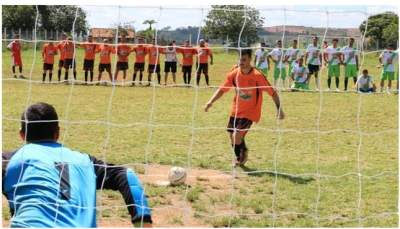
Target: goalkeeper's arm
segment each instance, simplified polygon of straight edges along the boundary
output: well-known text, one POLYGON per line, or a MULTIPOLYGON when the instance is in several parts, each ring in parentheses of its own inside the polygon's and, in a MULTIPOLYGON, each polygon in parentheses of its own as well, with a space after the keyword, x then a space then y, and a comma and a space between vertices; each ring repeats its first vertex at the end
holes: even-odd
POLYGON ((118 190, 122 195, 127 206, 129 212, 131 216, 131 222, 137 227, 151 227, 152 222, 151 215, 148 205, 146 197, 141 184, 138 178, 134 172, 129 168, 119 165, 107 164, 100 160, 94 157, 90 156, 91 161, 93 162, 95 171, 97 178, 97 189, 105 189, 118 190))

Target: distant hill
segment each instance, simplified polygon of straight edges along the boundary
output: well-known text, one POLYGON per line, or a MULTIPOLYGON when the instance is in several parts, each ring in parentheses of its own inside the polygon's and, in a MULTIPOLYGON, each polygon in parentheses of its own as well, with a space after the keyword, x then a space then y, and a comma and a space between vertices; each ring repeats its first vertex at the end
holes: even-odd
MULTIPOLYGON (((285 37, 284 42, 287 45, 289 45, 293 39, 297 39, 299 35, 305 35, 323 37, 325 33, 326 28, 309 27, 303 26, 297 26, 288 25, 284 26, 280 26, 264 27, 258 34, 261 38, 261 40, 265 40, 267 43, 274 44, 277 39, 282 39, 283 35, 285 37), (283 34, 283 30, 285 33, 283 34)), ((361 37, 362 35, 358 28, 328 28, 326 36, 329 37, 361 37)), ((328 43, 331 38, 327 39, 328 43)))

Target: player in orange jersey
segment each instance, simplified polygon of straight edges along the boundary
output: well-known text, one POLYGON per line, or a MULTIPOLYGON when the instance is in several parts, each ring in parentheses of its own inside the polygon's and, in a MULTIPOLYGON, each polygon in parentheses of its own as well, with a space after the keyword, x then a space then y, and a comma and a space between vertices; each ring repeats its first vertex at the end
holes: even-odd
POLYGON ((197 54, 197 49, 190 46, 190 44, 189 40, 186 40, 185 42, 185 46, 183 47, 179 47, 177 50, 177 52, 182 54, 183 55, 182 60, 182 66, 183 78, 184 82, 186 85, 190 85, 192 69, 193 61, 193 56, 197 54))
POLYGON ((253 122, 257 122, 260 120, 263 100, 263 90, 270 95, 275 103, 277 108, 277 117, 280 119, 284 119, 285 115, 282 109, 279 97, 274 88, 270 84, 262 72, 251 66, 251 59, 252 49, 242 49, 239 56, 240 66, 232 69, 228 74, 226 79, 208 102, 204 105, 204 111, 207 112, 214 102, 221 98, 221 97, 233 87, 235 90, 236 94, 231 107, 230 118, 228 123, 227 130, 230 134, 231 143, 236 156, 236 160, 233 166, 243 166, 247 160, 248 154, 248 149, 245 143, 244 138, 247 132, 250 128, 253 122))
POLYGON ((53 43, 54 38, 50 36, 49 41, 49 42, 44 45, 42 49, 43 69, 42 83, 45 83, 46 75, 47 71, 49 71, 49 82, 51 83, 52 78, 52 74, 54 62, 54 56, 58 54, 57 52, 57 48, 53 43))
POLYGON ((201 71, 205 76, 205 78, 207 86, 209 86, 208 64, 208 59, 210 56, 210 65, 213 65, 213 57, 211 49, 205 46, 205 42, 202 38, 200 41, 200 45, 198 48, 197 53, 198 51, 197 60, 197 80, 196 85, 199 86, 201 71))
POLYGON ((12 52, 12 69, 14 76, 14 78, 17 78, 15 70, 15 66, 18 66, 20 75, 19 77, 25 79, 25 78, 22 73, 22 66, 21 47, 22 49, 21 45, 20 40, 19 42, 20 37, 17 33, 14 37, 16 39, 10 43, 7 47, 8 50, 12 52))
POLYGON ((74 84, 76 80, 76 70, 75 51, 75 43, 72 38, 73 37, 68 37, 66 42, 63 47, 65 54, 64 66, 65 70, 65 75, 64 82, 67 83, 68 83, 68 76, 69 68, 72 68, 73 70, 74 84))
POLYGON ((127 43, 126 45, 126 37, 125 35, 121 35, 121 39, 119 44, 118 44, 116 49, 117 57, 117 66, 114 77, 113 84, 115 85, 117 81, 119 72, 120 70, 123 72, 123 76, 122 85, 124 85, 126 78, 126 70, 129 69, 128 62, 129 61, 128 57, 130 53, 130 47, 127 43))
POLYGON ((110 60, 111 53, 116 55, 116 51, 112 46, 108 45, 108 39, 104 39, 103 42, 104 44, 101 45, 97 47, 96 53, 100 53, 100 61, 98 70, 99 72, 98 77, 98 81, 96 85, 99 85, 101 82, 102 72, 107 71, 109 76, 110 81, 112 82, 113 78, 112 79, 111 66, 111 58, 110 60))
POLYGON ((145 63, 146 47, 143 45, 144 41, 142 38, 139 38, 138 41, 138 45, 135 45, 130 51, 130 52, 134 52, 136 53, 135 58, 134 69, 132 82, 132 86, 135 86, 135 83, 138 70, 140 73, 140 80, 139 84, 142 85, 143 73, 145 67, 145 63))
POLYGON ((64 48, 63 48, 66 41, 67 37, 65 33, 62 33, 61 35, 61 39, 62 39, 56 46, 59 51, 60 55, 59 57, 58 70, 58 82, 60 82, 61 78, 61 71, 64 66, 65 56, 65 52, 64 48))
POLYGON ((146 52, 149 56, 148 61, 149 59, 148 70, 148 85, 146 86, 150 86, 151 78, 151 74, 153 73, 157 73, 158 85, 161 85, 160 62, 160 55, 158 54, 164 54, 163 50, 162 48, 155 45, 155 39, 152 39, 152 44, 148 46, 147 47, 147 52, 146 52))
POLYGON ((87 85, 88 75, 88 70, 90 73, 90 80, 91 84, 93 81, 93 77, 94 73, 93 70, 94 68, 95 52, 97 48, 97 46, 94 42, 93 44, 93 36, 91 35, 89 35, 87 39, 89 40, 79 45, 84 48, 84 61, 83 66, 85 81, 85 85, 87 85))

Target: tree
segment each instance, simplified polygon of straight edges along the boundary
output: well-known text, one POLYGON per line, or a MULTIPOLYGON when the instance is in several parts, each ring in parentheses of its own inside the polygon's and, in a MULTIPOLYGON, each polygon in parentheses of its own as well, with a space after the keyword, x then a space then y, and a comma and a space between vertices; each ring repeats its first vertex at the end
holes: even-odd
POLYGON ((359 28, 361 33, 364 34, 365 32, 365 36, 371 38, 371 42, 375 44, 377 43, 379 48, 383 48, 390 42, 396 44, 398 37, 398 16, 393 12, 385 12, 383 13, 369 16, 367 20, 363 21, 359 28))
POLYGON ((115 24, 111 25, 111 28, 115 28, 113 29, 112 30, 112 36, 115 36, 118 28, 118 35, 123 35, 121 34, 128 35, 129 33, 129 31, 135 31, 135 29, 134 25, 135 21, 128 21, 130 22, 118 23, 113 23, 115 24))
POLYGON ((207 18, 205 21, 205 25, 202 29, 202 32, 208 36, 209 38, 226 40, 227 35, 230 41, 236 42, 240 39, 243 41, 247 41, 247 46, 252 43, 258 42, 259 38, 257 32, 262 29, 263 22, 264 18, 260 17, 259 11, 253 8, 247 6, 241 5, 212 5, 212 10, 208 13, 207 18), (239 35, 242 28, 246 18, 246 23, 244 26, 243 31, 240 38, 239 35))
POLYGON ((157 22, 154 20, 146 20, 142 23, 145 24, 149 24, 149 29, 147 30, 152 30, 152 24, 155 24, 157 22))
POLYGON ((36 11, 36 6, 28 5, 3 5, 2 8, 2 26, 3 28, 12 29, 31 29, 35 28, 37 9, 36 11))
POLYGON ((88 30, 88 23, 86 19, 86 12, 82 8, 71 5, 40 5, 36 6, 30 5, 20 5, 16 6, 12 5, 13 6, 2 6, 2 19, 3 27, 8 28, 35 29, 36 17, 38 16, 38 20, 36 26, 37 29, 53 30, 57 30, 66 32, 80 36, 86 35, 88 30), (36 14, 38 8, 39 15, 36 14))

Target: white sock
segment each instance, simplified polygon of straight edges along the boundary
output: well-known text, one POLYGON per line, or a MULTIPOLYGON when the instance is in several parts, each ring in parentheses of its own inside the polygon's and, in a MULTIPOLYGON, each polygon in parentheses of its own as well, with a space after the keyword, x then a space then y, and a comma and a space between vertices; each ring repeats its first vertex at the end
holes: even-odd
POLYGON ((286 85, 285 83, 286 83, 285 77, 283 80, 282 78, 282 85, 285 90, 286 86, 285 88, 286 85))
POLYGON ((387 91, 390 91, 391 89, 392 88, 388 86, 387 89, 387 91))
POLYGON ((318 78, 315 78, 315 82, 316 88, 319 88, 319 82, 318 78))
POLYGON ((380 92, 383 92, 383 88, 384 87, 380 86, 380 92))
POLYGON ((277 88, 277 79, 274 78, 274 79, 273 83, 275 88, 277 88))

